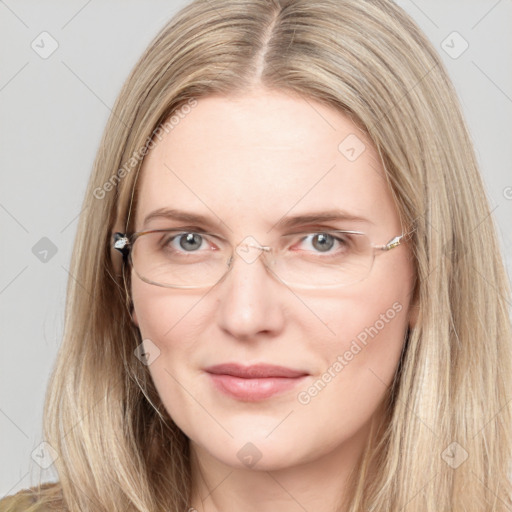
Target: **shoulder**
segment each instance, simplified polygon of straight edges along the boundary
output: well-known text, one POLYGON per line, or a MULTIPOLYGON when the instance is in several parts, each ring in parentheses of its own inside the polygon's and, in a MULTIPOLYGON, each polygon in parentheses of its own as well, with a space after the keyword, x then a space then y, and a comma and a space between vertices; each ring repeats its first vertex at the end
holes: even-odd
POLYGON ((60 491, 60 485, 55 483, 47 483, 20 491, 13 495, 0 499, 0 512, 64 512, 65 508, 62 507, 62 503, 60 491))

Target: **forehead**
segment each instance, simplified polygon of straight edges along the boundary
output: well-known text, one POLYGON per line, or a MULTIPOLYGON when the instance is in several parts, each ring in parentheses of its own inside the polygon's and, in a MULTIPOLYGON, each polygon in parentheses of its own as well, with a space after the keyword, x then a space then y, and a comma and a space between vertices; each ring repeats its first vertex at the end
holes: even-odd
POLYGON ((208 216, 216 223, 242 230, 268 229, 285 216, 337 209, 348 211, 351 215, 368 217, 378 224, 385 222, 396 224, 397 215, 377 152, 369 140, 348 117, 336 110, 312 100, 279 92, 257 90, 252 93, 233 97, 212 96, 199 99, 195 107, 180 115, 178 123, 158 141, 145 158, 140 176, 136 229, 142 229, 145 217, 155 209, 174 208, 208 216))

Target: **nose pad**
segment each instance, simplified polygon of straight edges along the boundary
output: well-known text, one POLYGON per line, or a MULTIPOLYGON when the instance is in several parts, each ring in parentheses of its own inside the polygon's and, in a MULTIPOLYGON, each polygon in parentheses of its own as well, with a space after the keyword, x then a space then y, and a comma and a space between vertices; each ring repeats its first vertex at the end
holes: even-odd
MULTIPOLYGON (((272 254, 272 247, 268 246, 262 246, 253 236, 248 236, 238 244, 230 256, 226 263, 227 269, 222 278, 218 282, 223 281, 229 273, 233 270, 235 259, 235 252, 245 263, 250 264, 254 263, 260 256, 264 256, 272 254)), ((272 262, 267 261, 267 258, 263 257, 262 261, 264 268, 272 274, 271 265, 272 262)))

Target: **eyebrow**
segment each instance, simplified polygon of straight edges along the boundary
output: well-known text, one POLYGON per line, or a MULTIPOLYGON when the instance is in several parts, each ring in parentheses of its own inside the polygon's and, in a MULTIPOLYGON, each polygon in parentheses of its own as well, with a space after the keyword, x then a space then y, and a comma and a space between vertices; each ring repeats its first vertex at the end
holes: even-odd
POLYGON ((373 222, 364 217, 354 215, 348 212, 341 210, 336 209, 332 210, 329 210, 284 217, 273 226, 283 229, 287 229, 301 225, 313 224, 317 223, 338 221, 366 223, 373 224, 373 222))
MULTIPOLYGON (((168 208, 160 208, 148 214, 144 219, 143 226, 146 226, 151 220, 156 219, 178 220, 179 221, 188 222, 192 224, 202 224, 213 228, 216 224, 209 218, 203 215, 176 209, 168 208)), ((220 218, 218 224, 222 224, 220 218)))
MULTIPOLYGON (((355 215, 345 211, 337 209, 328 210, 290 216, 284 216, 277 222, 273 226, 269 231, 275 228, 284 229, 288 229, 303 225, 337 221, 354 222, 375 224, 367 218, 355 215)), ((158 219, 176 220, 210 227, 218 227, 219 224, 225 224, 220 218, 217 223, 207 216, 172 208, 160 208, 148 214, 144 220, 143 226, 146 226, 151 220, 158 219)))

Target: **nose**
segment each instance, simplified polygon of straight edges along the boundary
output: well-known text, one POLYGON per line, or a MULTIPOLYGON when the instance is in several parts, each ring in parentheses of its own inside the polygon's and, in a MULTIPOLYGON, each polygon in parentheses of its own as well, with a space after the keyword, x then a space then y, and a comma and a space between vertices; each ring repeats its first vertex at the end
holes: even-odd
POLYGON ((217 319, 219 327, 237 339, 246 340, 254 339, 264 334, 268 337, 277 335, 284 329, 283 298, 285 290, 282 289, 282 284, 278 283, 266 269, 262 255, 262 247, 249 241, 236 247, 234 252, 230 270, 223 280, 217 285, 216 290, 219 306, 217 312, 217 319))

